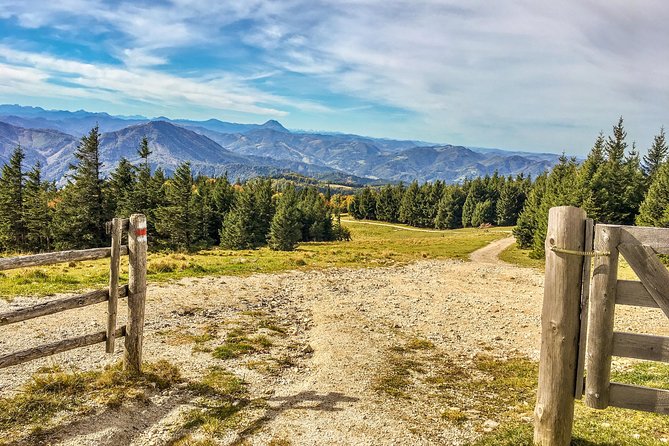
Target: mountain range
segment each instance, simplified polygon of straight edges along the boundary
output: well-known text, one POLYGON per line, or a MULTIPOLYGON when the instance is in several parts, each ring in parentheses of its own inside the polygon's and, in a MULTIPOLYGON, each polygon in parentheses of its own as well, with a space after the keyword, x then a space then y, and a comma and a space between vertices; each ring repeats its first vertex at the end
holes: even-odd
POLYGON ((31 165, 38 161, 43 165, 45 178, 60 181, 74 159, 74 153, 81 137, 97 124, 101 130, 100 148, 103 171, 110 171, 123 156, 132 162, 138 161, 137 149, 142 138, 147 136, 152 153, 150 160, 153 167, 160 167, 171 173, 180 162, 189 161, 196 172, 208 175, 228 174, 232 179, 266 175, 280 175, 293 172, 327 181, 345 184, 377 184, 392 181, 432 181, 437 179, 452 183, 496 172, 502 175, 522 174, 535 176, 557 163, 557 154, 518 152, 411 141, 374 138, 346 134, 291 131, 273 119, 261 124, 238 124, 213 119, 199 121, 161 117, 151 119, 140 116, 117 116, 101 113, 61 111, 15 105, 0 105, 0 161, 5 162, 18 144, 26 151, 26 164, 31 165))

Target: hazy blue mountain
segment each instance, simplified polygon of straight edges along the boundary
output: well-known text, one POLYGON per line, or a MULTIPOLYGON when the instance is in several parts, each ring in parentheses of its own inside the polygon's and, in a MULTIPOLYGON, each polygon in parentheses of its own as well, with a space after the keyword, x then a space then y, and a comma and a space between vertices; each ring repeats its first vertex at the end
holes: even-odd
MULTIPOLYGON (((289 160, 278 160, 260 156, 244 156, 230 152, 208 138, 183 127, 162 121, 152 121, 147 123, 130 126, 114 132, 102 133, 100 141, 100 154, 104 172, 110 172, 123 156, 134 163, 139 163, 137 149, 142 138, 147 136, 152 152, 150 160, 153 169, 160 167, 171 174, 181 162, 190 161, 195 172, 207 175, 222 175, 227 173, 231 179, 245 179, 256 176, 275 176, 293 172, 316 178, 321 178, 344 183, 365 184, 373 181, 324 166, 313 165, 289 160)), ((24 148, 26 155, 26 167, 31 167, 38 160, 44 167, 45 178, 61 182, 70 165, 75 162, 74 153, 80 139, 51 129, 28 129, 0 122, 0 162, 6 162, 14 149, 19 145, 24 148)))
POLYGON ((9 152, 19 144, 25 148, 30 163, 39 160, 46 166, 45 172, 49 178, 60 179, 73 159, 73 153, 80 137, 98 123, 103 134, 101 142, 102 158, 107 170, 111 169, 122 156, 136 162, 136 150, 142 137, 147 137, 154 152, 151 158, 154 167, 159 166, 170 172, 181 162, 189 160, 197 171, 206 174, 220 174, 227 171, 231 177, 247 178, 256 175, 277 175, 288 172, 323 178, 338 178, 359 183, 375 181, 430 181, 438 179, 453 182, 496 172, 502 175, 524 174, 536 176, 556 163, 559 155, 446 145, 438 145, 417 141, 402 141, 337 133, 318 133, 288 130, 276 120, 270 120, 262 124, 240 124, 211 119, 203 121, 163 118, 150 120, 142 116, 115 116, 104 113, 93 113, 82 110, 71 112, 13 105, 0 106, 0 160, 6 160, 9 152))

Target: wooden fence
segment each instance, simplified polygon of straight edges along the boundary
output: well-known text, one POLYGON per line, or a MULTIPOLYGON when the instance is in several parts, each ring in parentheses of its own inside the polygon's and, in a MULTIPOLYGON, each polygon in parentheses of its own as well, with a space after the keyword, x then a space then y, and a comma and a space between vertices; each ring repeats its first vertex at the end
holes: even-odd
POLYGON ((594 225, 582 209, 571 207, 559 207, 550 209, 546 245, 546 267, 544 301, 542 312, 542 338, 535 422, 534 443, 547 446, 565 446, 570 444, 573 420, 574 400, 585 394, 585 404, 591 408, 604 409, 610 406, 669 414, 669 391, 625 384, 610 381, 612 356, 669 362, 669 337, 613 331, 615 305, 626 305, 659 308, 669 317, 669 272, 656 255, 669 253, 669 229, 613 225, 594 225), (640 280, 636 281, 617 280, 619 255, 624 257, 640 280), (594 268, 590 276, 590 257, 594 257, 594 268))
POLYGON ((142 351, 146 290, 147 247, 146 218, 141 214, 134 214, 128 219, 114 218, 110 224, 111 240, 111 247, 72 251, 66 251, 0 259, 0 271, 26 267, 41 266, 67 262, 110 258, 109 288, 75 296, 43 303, 34 306, 0 314, 0 326, 3 326, 72 309, 100 303, 107 301, 107 330, 67 339, 17 352, 0 356, 0 369, 85 346, 105 342, 107 354, 114 352, 116 338, 125 337, 125 347, 124 364, 127 369, 137 373, 141 371, 142 351), (117 328, 117 315, 118 299, 128 297, 128 324, 117 328), (129 258, 129 284, 119 285, 120 258, 126 254, 129 258), (124 230, 128 232, 128 246, 121 245, 124 230))

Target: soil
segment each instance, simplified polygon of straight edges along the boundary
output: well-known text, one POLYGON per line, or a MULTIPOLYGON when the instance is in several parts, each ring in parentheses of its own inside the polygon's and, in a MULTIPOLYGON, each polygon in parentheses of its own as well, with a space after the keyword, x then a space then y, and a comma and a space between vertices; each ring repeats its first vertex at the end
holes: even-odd
MULTIPOLYGON (((444 422, 440 417, 444 407, 426 400, 424 405, 386 395, 375 387, 376 378, 388 367, 388 353, 412 339, 431 340, 437 353, 467 367, 476 353, 484 352, 500 358, 521 355, 538 360, 543 276, 540 271, 505 264, 496 257, 513 240, 506 238, 473 253, 470 261, 422 261, 399 267, 289 272, 238 277, 210 277, 149 286, 146 316, 144 360, 166 359, 178 366, 186 378, 198 379, 212 366, 225 367, 237 374, 248 384, 250 398, 264 402, 249 410, 244 422, 219 441, 223 444, 362 445, 459 445, 481 434, 484 426, 495 426, 494 421, 485 418, 462 424, 444 422), (215 359, 206 348, 196 348, 184 335, 211 332, 215 338, 199 346, 212 348, 224 342, 227 332, 236 327, 272 338, 274 345, 266 350, 231 360, 215 359), (266 327, 276 323, 285 335, 266 327)), ((140 409, 105 410, 51 431, 48 444, 77 445, 166 445, 182 434, 183 414, 194 407, 191 395, 178 388, 154 394, 149 405, 140 409)), ((0 328, 0 354, 104 329, 106 307, 102 304, 0 328)), ((114 355, 106 355, 102 344, 65 353, 3 370, 0 375, 0 395, 11 395, 41 367, 57 364, 73 370, 97 369, 120 360, 123 341, 119 341, 114 355)), ((656 310, 622 310, 616 315, 618 329, 667 334, 666 316, 656 310)), ((0 302, 0 312, 33 304, 44 299, 16 298, 12 303, 0 302)))

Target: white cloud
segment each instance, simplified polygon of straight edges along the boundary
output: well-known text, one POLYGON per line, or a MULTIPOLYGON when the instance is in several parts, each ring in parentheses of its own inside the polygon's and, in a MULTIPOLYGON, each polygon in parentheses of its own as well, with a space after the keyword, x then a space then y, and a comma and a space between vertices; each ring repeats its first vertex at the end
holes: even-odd
MULTIPOLYGON (((320 98, 332 93, 409 111, 413 116, 403 125, 388 129, 396 134, 414 132, 411 136, 473 144, 577 150, 587 147, 602 127, 606 129, 622 113, 640 142, 648 140, 661 124, 669 125, 669 60, 664 56, 669 42, 669 10, 664 0, 568 0, 560 2, 529 0, 510 1, 398 0, 346 0, 331 2, 305 0, 224 2, 212 0, 174 0, 170 2, 105 2, 94 0, 64 0, 40 4, 0 0, 0 17, 14 17, 25 27, 51 26, 66 29, 103 29, 118 37, 100 43, 126 64, 125 68, 88 64, 0 47, 7 64, 20 64, 33 78, 32 82, 48 85, 48 78, 63 75, 89 92, 171 104, 196 104, 248 113, 285 115, 285 107, 326 114, 330 120, 338 111, 309 96, 320 98), (197 52, 203 46, 215 46, 220 40, 233 50, 236 44, 257 48, 249 67, 234 73, 215 69, 197 74, 158 71, 164 63, 173 62, 172 51, 182 48, 197 52), (267 86, 292 75, 299 74, 301 81, 284 85, 281 96, 263 91, 256 81, 267 79, 267 86), (242 20, 246 28, 231 28, 242 20)), ((360 108, 343 106, 340 113, 353 113, 360 108)))

